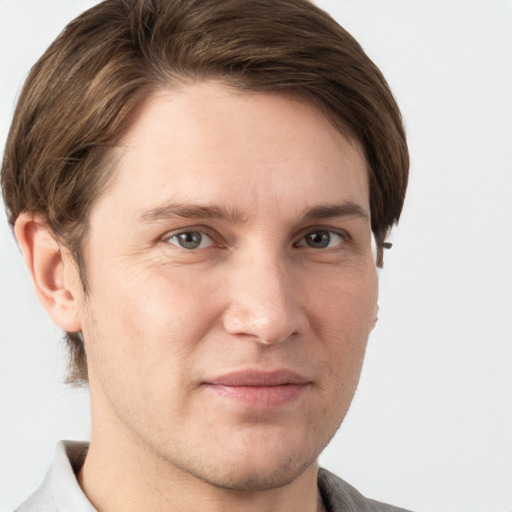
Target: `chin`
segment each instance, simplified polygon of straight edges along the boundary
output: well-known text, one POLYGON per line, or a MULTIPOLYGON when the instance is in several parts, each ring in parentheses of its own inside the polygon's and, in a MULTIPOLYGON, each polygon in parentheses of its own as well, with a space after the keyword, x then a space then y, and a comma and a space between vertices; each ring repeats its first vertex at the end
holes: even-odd
POLYGON ((279 463, 269 460, 264 465, 256 464, 251 460, 241 461, 236 465, 231 466, 229 471, 212 471, 204 472, 208 474, 196 474, 195 476, 215 487, 223 489, 246 491, 259 491, 275 489, 289 485, 304 473, 307 468, 316 463, 316 458, 305 461, 298 461, 295 457, 291 457, 284 461, 279 461, 279 463))
POLYGON ((298 438, 288 431, 288 436, 266 436, 253 431, 250 440, 244 435, 241 439, 231 438, 229 445, 220 442, 208 457, 201 456, 195 459, 200 464, 194 464, 193 460, 189 459, 186 470, 191 474, 217 488, 245 491, 258 491, 275 489, 289 485, 302 475, 311 466, 316 466, 318 456, 332 436, 325 436, 320 443, 308 443, 308 436, 298 438))

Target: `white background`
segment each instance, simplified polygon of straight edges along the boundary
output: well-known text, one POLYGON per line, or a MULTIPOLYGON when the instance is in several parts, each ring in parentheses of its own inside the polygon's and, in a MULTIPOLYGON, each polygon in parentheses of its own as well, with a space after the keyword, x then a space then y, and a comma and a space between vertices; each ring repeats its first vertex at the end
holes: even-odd
MULTIPOLYGON (((321 463, 350 482, 366 495, 421 512, 512 512, 512 17, 511 0, 323 0, 318 2, 355 36, 385 74, 402 108, 408 131, 412 161, 410 186, 401 224, 393 233, 394 248, 386 254, 385 269, 381 272, 380 321, 371 338, 362 379, 352 408, 338 435, 321 457, 321 463)), ((60 438, 88 439, 88 393, 63 386, 64 362, 60 331, 53 327, 40 307, 2 211, 0 222, 0 510, 7 511, 19 503, 41 480, 50 461, 55 444, 60 438)), ((3 147, 17 93, 30 66, 70 19, 95 2, 83 0, 0 0, 0 142, 3 147)))

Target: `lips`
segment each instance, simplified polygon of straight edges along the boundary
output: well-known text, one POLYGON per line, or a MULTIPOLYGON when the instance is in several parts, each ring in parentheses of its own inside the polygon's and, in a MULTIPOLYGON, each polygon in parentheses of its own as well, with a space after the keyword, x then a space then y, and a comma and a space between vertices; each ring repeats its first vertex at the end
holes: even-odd
POLYGON ((223 399, 236 402, 247 407, 259 409, 274 409, 282 407, 295 401, 304 393, 311 383, 307 378, 291 370, 284 369, 270 372, 249 370, 231 373, 206 381, 205 386, 219 397, 223 399))

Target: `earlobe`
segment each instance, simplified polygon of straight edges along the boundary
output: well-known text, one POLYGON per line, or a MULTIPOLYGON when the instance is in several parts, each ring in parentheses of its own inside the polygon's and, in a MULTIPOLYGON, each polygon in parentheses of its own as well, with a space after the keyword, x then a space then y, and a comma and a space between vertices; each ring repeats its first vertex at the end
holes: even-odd
POLYGON ((75 332, 81 330, 80 320, 78 314, 78 296, 80 289, 78 276, 71 257, 63 252, 53 233, 42 216, 25 212, 20 214, 15 223, 15 234, 24 255, 25 261, 33 280, 38 297, 55 324, 65 331, 75 332))

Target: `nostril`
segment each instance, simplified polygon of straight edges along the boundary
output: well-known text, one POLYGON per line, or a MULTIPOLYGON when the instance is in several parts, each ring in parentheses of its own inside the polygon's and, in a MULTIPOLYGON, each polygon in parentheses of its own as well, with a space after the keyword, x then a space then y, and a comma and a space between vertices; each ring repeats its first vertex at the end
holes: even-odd
POLYGON ((239 306, 230 308, 225 312, 224 319, 224 326, 227 332, 233 335, 246 335, 264 344, 274 344, 282 342, 299 333, 303 330, 305 323, 305 317, 301 311, 289 305, 283 304, 277 307, 275 304, 267 308, 249 307, 239 306))

